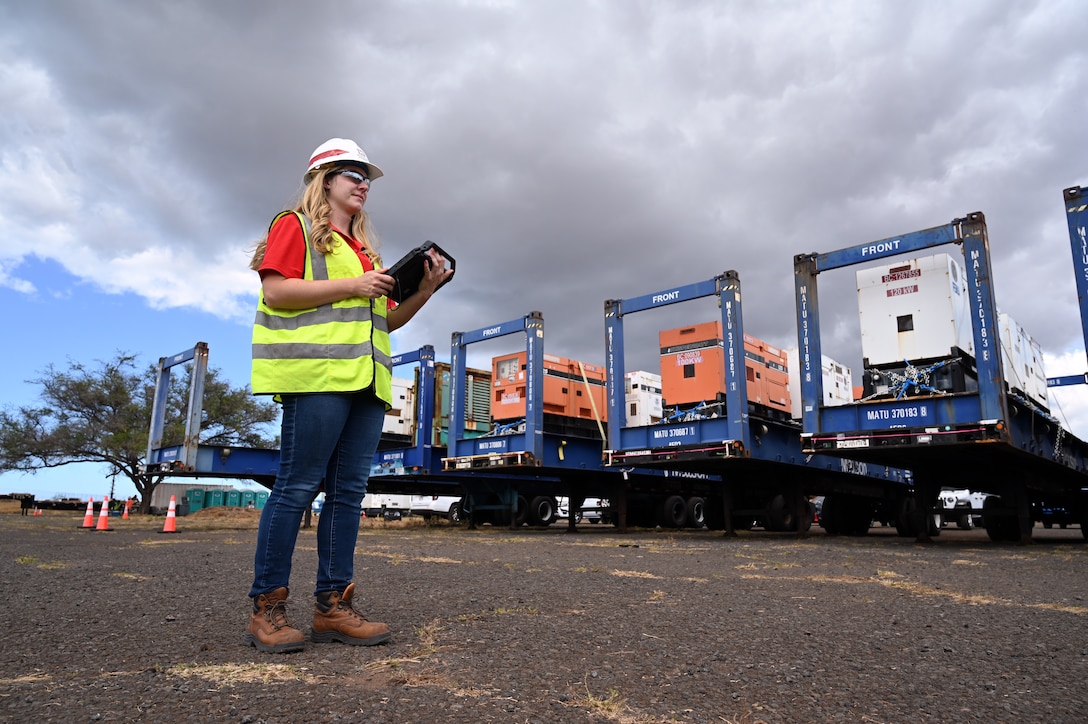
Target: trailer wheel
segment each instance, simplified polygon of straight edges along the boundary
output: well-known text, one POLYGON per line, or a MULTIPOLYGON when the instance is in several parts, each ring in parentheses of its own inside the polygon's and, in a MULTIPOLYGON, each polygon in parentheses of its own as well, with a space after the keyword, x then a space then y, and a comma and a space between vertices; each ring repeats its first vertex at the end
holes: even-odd
POLYGON ((787 496, 779 494, 772 498, 768 507, 768 517, 767 526, 768 530, 776 532, 784 532, 794 529, 796 522, 792 502, 787 496))
POLYGON ((704 522, 708 529, 713 530, 725 530, 724 500, 717 496, 705 499, 703 508, 704 522))
POLYGON ((835 536, 842 534, 839 518, 839 510, 840 498, 838 495, 830 494, 825 496, 821 508, 819 519, 819 524, 825 531, 828 535, 835 536))
POLYGON ((805 500, 805 515, 800 522, 799 533, 806 533, 811 529, 815 516, 815 505, 809 500, 805 500))
POLYGON ((546 527, 554 523, 557 518, 557 503, 554 498, 547 496, 536 496, 529 505, 529 522, 533 525, 541 527, 546 527))
POLYGON ((525 497, 519 494, 516 498, 516 502, 514 522, 515 527, 520 527, 526 524, 529 519, 529 504, 525 497))
POLYGON ((700 529, 704 527, 706 523, 705 510, 705 501, 702 497, 694 496, 688 499, 686 506, 687 522, 690 527, 700 529))
POLYGON ((863 536, 867 535, 873 519, 874 511, 873 503, 867 499, 846 495, 825 497, 822 519, 827 515, 828 498, 833 498, 832 504, 833 526, 838 534, 850 536, 863 536))
POLYGON ((687 520, 687 502, 680 495, 667 496, 659 509, 659 524, 664 528, 678 529, 684 527, 687 520))
POLYGON ((1002 504, 1000 496, 988 496, 983 503, 983 523, 990 540, 996 542, 1018 542, 1020 537, 1017 516, 1004 512, 998 512, 1002 504))
MULTIPOLYGON (((902 537, 918 537, 920 531, 918 517, 918 504, 916 498, 909 496, 903 498, 900 504, 899 512, 895 520, 896 533, 902 537)), ((939 536, 941 530, 940 519, 940 514, 934 513, 926 522, 929 537, 939 536)))

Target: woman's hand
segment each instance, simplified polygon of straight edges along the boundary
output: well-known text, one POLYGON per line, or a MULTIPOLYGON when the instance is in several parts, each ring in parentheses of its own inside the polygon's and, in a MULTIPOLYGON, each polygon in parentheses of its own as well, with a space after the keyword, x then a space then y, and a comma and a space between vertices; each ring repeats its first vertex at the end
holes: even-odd
POLYGON ((356 277, 325 280, 311 280, 295 278, 286 278, 275 272, 266 272, 261 279, 265 302, 269 307, 295 310, 312 308, 354 297, 372 299, 392 293, 395 280, 382 269, 365 273, 356 277))
POLYGON ((425 294, 428 299, 440 285, 453 274, 453 270, 445 268, 445 258, 438 254, 434 249, 430 249, 427 253, 429 262, 426 266, 426 271, 418 286, 418 291, 425 294))
POLYGON ((394 289, 395 281, 393 277, 385 273, 389 269, 383 269, 367 272, 355 279, 357 283, 357 290, 354 296, 371 299, 389 295, 394 289))

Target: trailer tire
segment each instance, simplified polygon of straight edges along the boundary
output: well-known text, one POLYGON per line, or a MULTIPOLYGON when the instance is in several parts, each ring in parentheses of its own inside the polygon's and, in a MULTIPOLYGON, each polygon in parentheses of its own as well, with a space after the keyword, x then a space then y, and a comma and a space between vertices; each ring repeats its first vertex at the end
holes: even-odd
POLYGON ((783 532, 793 530, 796 525, 793 502, 788 496, 778 494, 773 497, 768 506, 767 529, 776 532, 783 532))
POLYGON ((678 495, 673 495, 665 498, 659 510, 659 524, 664 528, 678 529, 684 527, 687 521, 687 503, 684 498, 678 495))
POLYGON ((529 521, 532 525, 540 527, 545 527, 549 526, 557 520, 557 501, 553 498, 549 496, 536 496, 529 505, 529 512, 528 510, 529 521))
POLYGON ((983 523, 989 538, 994 542, 1018 542, 1020 537, 1018 521, 1015 515, 997 511, 1002 505, 1000 496, 988 496, 983 503, 983 523))
POLYGON ((686 508, 687 518, 687 523, 691 528, 701 529, 706 525, 705 498, 694 496, 687 500, 686 508))
POLYGON ((821 509, 819 520, 820 525, 829 536, 836 536, 842 533, 840 522, 839 508, 841 501, 840 496, 831 494, 825 496, 821 509))
POLYGON ((525 497, 517 494, 514 515, 514 527, 520 527, 526 524, 529 519, 529 504, 525 497))
POLYGON ((725 530, 724 500, 719 497, 710 497, 705 499, 703 509, 705 525, 708 529, 718 531, 725 530))
MULTIPOLYGON (((896 533, 902 537, 918 537, 920 532, 920 525, 917 499, 912 496, 902 498, 899 508, 899 512, 895 520, 896 533)), ((940 514, 935 513, 926 520, 928 535, 932 537, 939 535, 941 530, 940 514)))
MULTIPOLYGON (((873 519, 874 509, 872 502, 866 499, 853 496, 842 496, 837 498, 836 505, 834 511, 836 518, 839 534, 858 537, 867 535, 873 519)), ((827 499, 824 503, 826 509, 827 499)))

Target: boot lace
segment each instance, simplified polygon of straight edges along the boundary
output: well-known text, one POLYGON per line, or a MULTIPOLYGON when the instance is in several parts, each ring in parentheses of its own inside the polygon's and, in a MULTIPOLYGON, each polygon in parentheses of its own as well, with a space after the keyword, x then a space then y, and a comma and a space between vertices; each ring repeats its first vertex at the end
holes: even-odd
POLYGON ((352 603, 341 599, 337 604, 337 608, 338 610, 346 613, 353 618, 360 620, 358 621, 366 622, 366 618, 358 611, 354 607, 352 603))
POLYGON ((264 614, 266 618, 276 631, 284 628, 292 627, 287 619, 286 610, 286 601, 280 600, 265 608, 264 614))

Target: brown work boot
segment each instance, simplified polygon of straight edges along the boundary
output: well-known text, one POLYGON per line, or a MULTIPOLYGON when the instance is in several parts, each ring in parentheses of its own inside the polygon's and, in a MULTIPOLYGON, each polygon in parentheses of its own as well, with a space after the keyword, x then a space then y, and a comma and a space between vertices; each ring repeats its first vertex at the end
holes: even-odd
POLYGON ((286 614, 286 602, 288 590, 285 586, 268 593, 261 594, 253 599, 253 611, 251 619, 243 638, 245 644, 253 646, 262 651, 277 653, 282 653, 303 650, 305 637, 303 633, 289 624, 286 614))
POLYGON ((370 646, 388 641, 391 636, 388 626, 382 623, 368 622, 352 605, 355 583, 348 585, 342 594, 336 591, 318 593, 316 603, 310 640, 318 643, 335 641, 355 645, 370 646))

